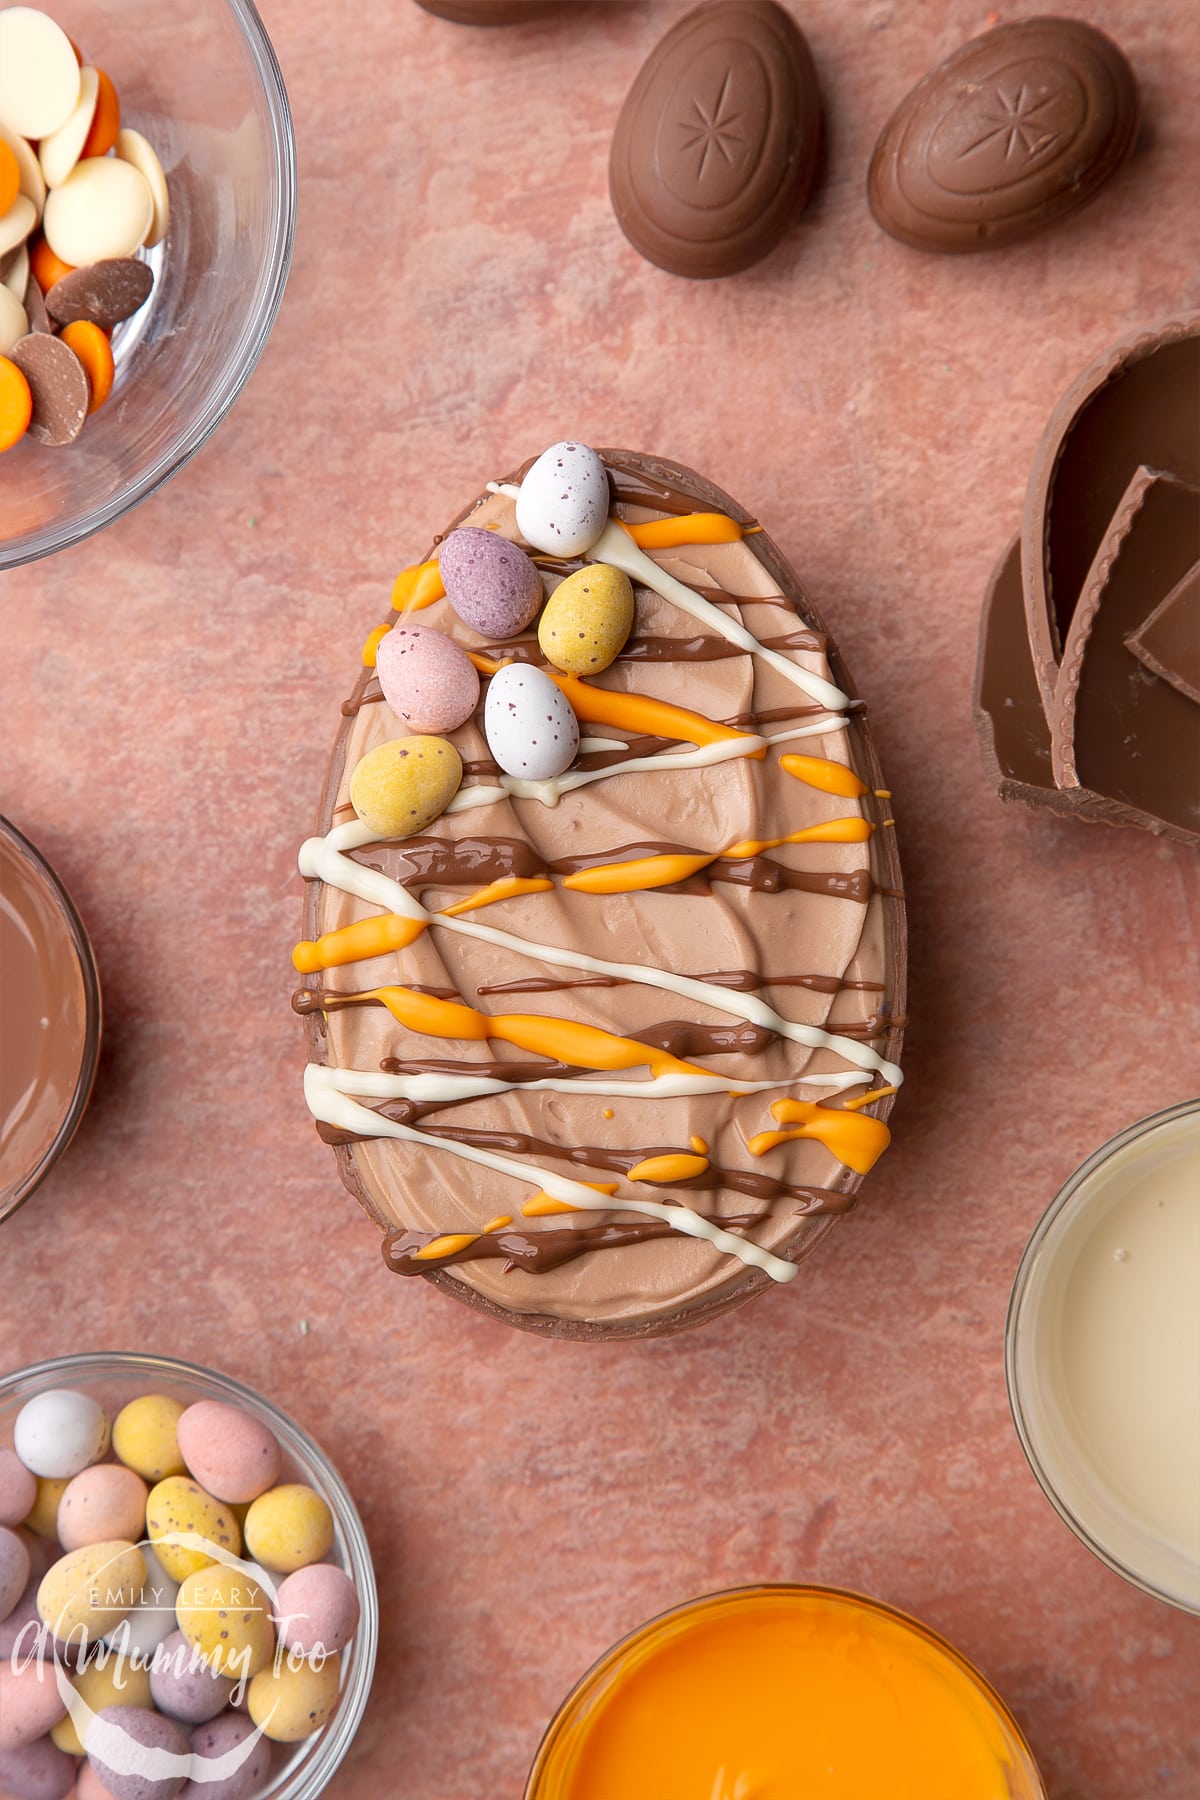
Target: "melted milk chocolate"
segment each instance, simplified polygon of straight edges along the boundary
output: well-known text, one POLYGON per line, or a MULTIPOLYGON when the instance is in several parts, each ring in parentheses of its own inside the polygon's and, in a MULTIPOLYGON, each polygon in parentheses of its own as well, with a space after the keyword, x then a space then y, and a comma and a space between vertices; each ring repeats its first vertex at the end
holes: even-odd
POLYGON ((87 1049, 87 996, 83 970, 63 902, 40 862, 7 830, 0 828, 0 1216, 29 1191, 68 1121, 84 1071, 87 1049))

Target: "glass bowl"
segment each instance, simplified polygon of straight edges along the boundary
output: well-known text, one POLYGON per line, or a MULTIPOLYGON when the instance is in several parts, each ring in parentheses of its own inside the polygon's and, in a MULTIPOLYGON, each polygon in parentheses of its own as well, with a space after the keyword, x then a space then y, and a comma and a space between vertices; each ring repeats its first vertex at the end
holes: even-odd
POLYGON ((1082 1543, 1115 1572, 1156 1598, 1200 1616, 1200 1199, 1200 1103, 1200 1098, 1176 1105, 1135 1123, 1098 1149, 1074 1172, 1048 1207, 1029 1240, 1015 1278, 1006 1325, 1006 1378, 1012 1415, 1023 1450, 1045 1495, 1082 1543))
POLYGON ((270 42, 251 0, 192 0, 185 8, 144 0, 44 0, 45 9, 116 84, 124 124, 140 131, 154 147, 166 171, 171 203, 167 240, 146 254, 157 276, 149 303, 112 334, 117 373, 111 397, 74 443, 54 449, 25 438, 3 457, 0 485, 0 570, 64 549, 113 521, 157 488, 201 446, 233 404, 255 366, 278 310, 290 262, 295 220, 296 175, 294 142, 285 88, 270 42))
POLYGON ((226 1375, 176 1359, 131 1353, 95 1352, 54 1358, 0 1377, 0 1447, 11 1447, 14 1421, 23 1404, 36 1394, 49 1388, 72 1388, 96 1398, 111 1419, 122 1406, 142 1393, 167 1393, 189 1404, 202 1400, 217 1400, 243 1408, 273 1431, 283 1453, 280 1481, 305 1481, 325 1497, 334 1519, 334 1544, 328 1560, 340 1563, 355 1585, 362 1613, 354 1636, 341 1655, 341 1686, 337 1708, 328 1724, 311 1738, 294 1745, 274 1744, 271 1779, 254 1800, 315 1800, 326 1788, 346 1754, 360 1724, 371 1685, 378 1643, 379 1609, 370 1551, 358 1512, 341 1477, 317 1444, 288 1416, 263 1397, 226 1375))
POLYGON ((971 1792, 998 1795, 997 1777, 1005 1782, 1006 1800, 1046 1800, 1045 1788, 1023 1735, 1000 1697, 964 1657, 930 1629, 886 1604, 845 1590, 815 1585, 763 1584, 703 1596, 660 1615, 618 1642, 586 1673, 563 1702, 544 1736, 525 1788, 525 1800, 561 1800, 619 1789, 615 1766, 598 1761, 597 1748, 627 1679, 644 1673, 669 1670, 682 1661, 682 1691, 696 1710, 690 1720, 661 1693, 635 1693, 618 1714, 627 1745, 622 1771, 637 1767, 637 1794, 654 1791, 641 1760, 650 1751, 674 1759, 677 1745, 691 1751, 701 1718, 717 1722, 703 1771, 689 1767, 696 1793, 728 1800, 747 1792, 792 1793, 798 1777, 804 1792, 842 1793, 826 1776, 856 1777, 838 1765, 863 1742, 879 1748, 879 1731, 887 1730, 889 1795, 948 1795, 946 1730, 952 1727, 970 1767, 988 1778, 971 1792), (849 1694, 847 1719, 832 1721, 823 1697, 809 1691, 802 1672, 806 1657, 813 1667, 822 1658, 834 1694, 849 1694), (744 1770, 735 1737, 723 1735, 722 1708, 745 1704, 756 1769, 744 1770), (821 1764, 802 1773, 770 1767, 770 1749, 763 1753, 762 1733, 769 1724, 789 1761, 793 1743, 821 1764), (894 1759, 899 1739, 917 1717, 924 1696, 933 1708, 923 1725, 933 1736, 914 1767, 911 1736, 903 1770, 894 1759), (917 1672, 910 1694, 882 1693, 905 1657, 917 1672), (757 1620, 766 1628, 757 1649, 745 1635, 727 1654, 719 1640, 757 1620), (825 1619, 846 1639, 832 1647, 811 1642, 825 1619), (635 1736, 645 1749, 627 1748, 635 1736))
POLYGON ((0 814, 0 943, 15 935, 0 959, 0 1035, 16 1003, 22 1016, 44 1004, 48 1011, 40 1053, 26 1058, 27 1039, 21 1036, 15 1058, 5 1053, 0 1081, 0 1222, 13 1213, 43 1180, 70 1142, 86 1109, 95 1079, 101 1039, 102 1009, 98 974, 89 938, 67 891, 45 857, 0 814), (72 964, 69 977, 52 987, 48 968, 23 989, 22 1004, 13 1002, 9 982, 15 978, 20 990, 29 971, 21 947, 39 935, 45 956, 72 964), (52 1102, 44 1111, 36 1105, 38 1090, 52 1102))

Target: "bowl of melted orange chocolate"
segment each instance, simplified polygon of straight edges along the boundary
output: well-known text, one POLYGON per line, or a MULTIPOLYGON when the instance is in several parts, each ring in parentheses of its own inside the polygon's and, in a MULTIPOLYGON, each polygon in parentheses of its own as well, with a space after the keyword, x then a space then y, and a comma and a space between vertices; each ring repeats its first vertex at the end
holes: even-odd
POLYGON ((299 853, 306 891, 294 1005, 307 1029, 306 1102, 345 1182, 382 1234, 385 1264, 523 1329, 576 1338, 656 1335, 695 1325, 794 1277, 887 1146, 903 1025, 906 927, 891 805, 863 706, 828 630, 770 537, 744 508, 694 471, 646 454, 556 445, 601 462, 602 502, 587 548, 572 555, 552 531, 539 548, 517 526, 532 464, 484 489, 396 582, 389 618, 366 638, 358 679, 343 711, 314 834, 299 853), (462 762, 461 787, 426 828, 387 841, 350 803, 350 781, 365 755, 411 731, 384 698, 373 660, 382 637, 407 615, 462 647, 481 677, 475 713, 447 737, 462 762), (596 561, 621 567, 633 583, 633 624, 617 659, 595 676, 565 675, 542 655, 536 621, 497 642, 464 624, 445 593, 437 557, 447 536, 464 525, 497 533, 528 552, 549 597, 571 573, 596 561), (575 761, 557 778, 524 781, 497 766, 484 727, 488 684, 510 663, 542 669, 571 703, 581 733, 575 761))

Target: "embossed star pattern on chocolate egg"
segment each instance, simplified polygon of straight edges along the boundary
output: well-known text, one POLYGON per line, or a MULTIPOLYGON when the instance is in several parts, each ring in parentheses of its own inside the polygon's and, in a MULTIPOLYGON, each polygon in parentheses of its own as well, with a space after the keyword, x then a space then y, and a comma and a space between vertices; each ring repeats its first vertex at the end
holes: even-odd
POLYGON ((961 252, 1004 245, 1045 227, 1087 202, 1133 151, 1139 122, 1138 92, 1133 72, 1119 48, 1102 33, 1080 21, 1043 17, 1000 26, 970 42, 926 76, 897 109, 875 146, 868 179, 868 196, 875 219, 889 234, 916 248, 961 252))
POLYGON ((680 19, 650 54, 628 95, 617 124, 610 157, 610 192, 615 215, 629 241, 649 260, 674 274, 706 278, 737 272, 763 257, 773 248, 809 194, 815 172, 821 132, 817 77, 808 45, 790 15, 772 0, 714 0, 680 19))

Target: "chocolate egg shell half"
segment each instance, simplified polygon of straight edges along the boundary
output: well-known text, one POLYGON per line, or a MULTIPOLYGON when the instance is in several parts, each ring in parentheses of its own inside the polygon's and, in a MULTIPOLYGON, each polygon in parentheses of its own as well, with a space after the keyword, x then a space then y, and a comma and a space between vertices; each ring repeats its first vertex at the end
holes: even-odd
POLYGON ((610 156, 610 195, 617 220, 629 241, 647 259, 673 274, 701 278, 732 274, 763 258, 775 245, 810 193, 821 139, 820 99, 815 68, 807 42, 789 14, 773 0, 714 0, 682 18, 652 51, 628 94, 617 123, 610 156))
POLYGON ((1011 243, 1053 223, 1087 202, 1133 151, 1140 119, 1138 89, 1132 69, 1115 42, 1084 22, 1050 17, 1001 25, 967 44, 926 76, 898 107, 877 142, 868 175, 868 198, 875 220, 892 236, 917 249, 964 253, 1011 243))

